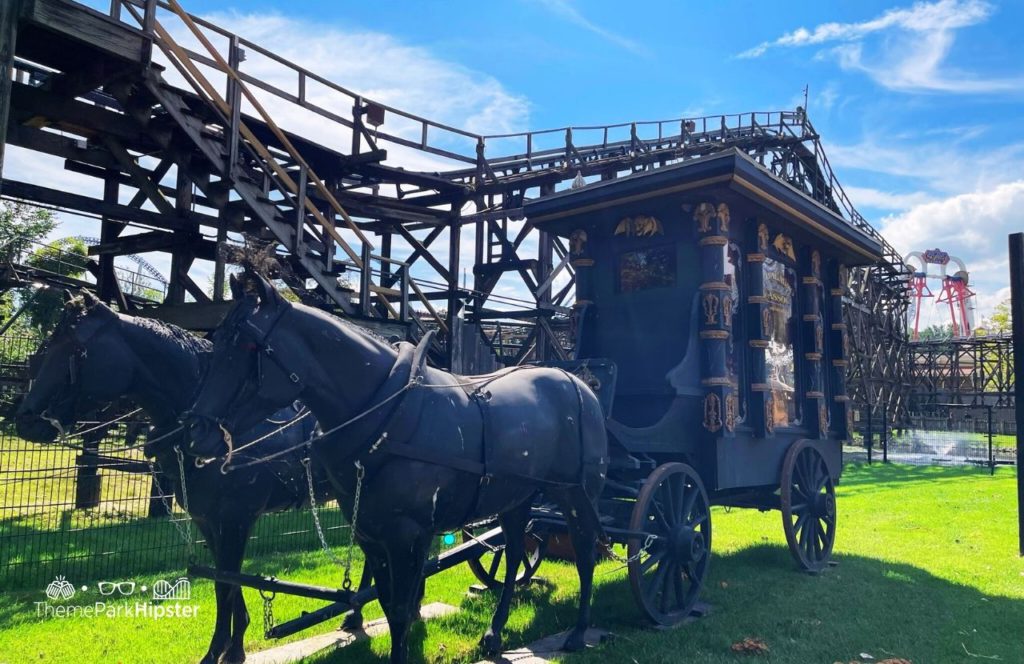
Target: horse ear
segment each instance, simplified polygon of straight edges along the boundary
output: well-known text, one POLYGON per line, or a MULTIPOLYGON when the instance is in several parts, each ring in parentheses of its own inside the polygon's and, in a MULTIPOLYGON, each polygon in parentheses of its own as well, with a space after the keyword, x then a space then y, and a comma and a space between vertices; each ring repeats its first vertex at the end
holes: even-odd
POLYGON ((62 289, 62 299, 64 304, 67 304, 72 301, 74 296, 72 294, 68 289, 62 289))
POLYGON ((229 277, 229 283, 233 301, 234 300, 240 300, 244 298, 246 294, 241 280, 233 272, 229 277))
POLYGON ((87 308, 90 308, 96 305, 101 303, 99 299, 95 297, 92 293, 84 289, 81 291, 83 300, 85 303, 87 308))
POLYGON ((280 295, 271 282, 257 272, 253 274, 257 288, 260 304, 274 304, 280 299, 280 295))

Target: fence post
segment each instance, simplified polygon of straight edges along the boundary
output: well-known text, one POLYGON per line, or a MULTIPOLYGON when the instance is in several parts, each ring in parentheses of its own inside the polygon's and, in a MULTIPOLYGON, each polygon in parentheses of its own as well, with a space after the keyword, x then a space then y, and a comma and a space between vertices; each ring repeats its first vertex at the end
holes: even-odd
POLYGON ((993 448, 993 407, 989 404, 987 407, 987 427, 988 449, 990 475, 994 475, 994 470, 995 466, 993 448))
POLYGON ((883 404, 882 413, 882 429, 881 433, 883 453, 883 463, 888 464, 888 446, 889 438, 888 419, 887 415, 888 407, 887 403, 883 404))
POLYGON ((1024 378, 1024 313, 1024 233, 1014 233, 1009 236, 1009 251, 1013 345, 1014 386, 1015 402, 1017 486, 1019 543, 1019 555, 1024 557, 1024 378))
POLYGON ((865 445, 867 449, 867 458, 869 465, 872 464, 872 456, 873 438, 872 421, 873 409, 871 405, 868 405, 867 412, 867 421, 865 435, 865 445))

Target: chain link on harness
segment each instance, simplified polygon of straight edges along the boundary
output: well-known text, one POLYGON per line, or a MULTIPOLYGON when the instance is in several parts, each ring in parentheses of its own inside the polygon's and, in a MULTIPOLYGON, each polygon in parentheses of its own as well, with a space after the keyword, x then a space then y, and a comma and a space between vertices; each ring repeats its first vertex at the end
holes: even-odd
POLYGON ((194 542, 192 532, 192 518, 189 509, 187 486, 184 468, 184 455, 179 446, 174 447, 175 452, 178 464, 179 475, 182 497, 182 505, 187 517, 185 527, 172 518, 172 523, 174 523, 185 540, 190 561, 194 560, 194 542))
POLYGON ((650 547, 658 538, 656 534, 648 534, 642 546, 634 555, 627 557, 621 556, 614 551, 610 541, 604 543, 604 547, 611 558, 623 565, 628 565, 638 560, 647 552, 650 547))
POLYGON ((352 532, 347 548, 346 559, 342 560, 336 555, 328 544, 320 520, 316 501, 314 484, 312 475, 310 459, 307 457, 302 459, 302 463, 305 469, 309 494, 310 508, 318 538, 324 551, 334 563, 343 566, 344 574, 342 588, 349 591, 352 586, 351 571, 353 559, 353 544, 354 534, 358 513, 362 482, 365 473, 365 469, 357 460, 356 464, 357 472, 357 479, 352 520, 350 526, 352 532))
POLYGON ((263 616, 264 638, 270 638, 270 633, 274 626, 273 602, 277 594, 272 591, 266 591, 260 588, 259 593, 263 603, 263 616))

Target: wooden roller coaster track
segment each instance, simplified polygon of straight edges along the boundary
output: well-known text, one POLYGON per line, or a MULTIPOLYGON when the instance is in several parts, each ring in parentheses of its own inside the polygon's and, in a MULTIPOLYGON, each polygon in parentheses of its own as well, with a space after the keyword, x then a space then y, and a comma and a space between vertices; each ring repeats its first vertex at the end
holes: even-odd
POLYGON ((848 323, 857 344, 850 382, 854 399, 899 416, 907 375, 905 266, 900 256, 857 211, 835 176, 819 136, 803 110, 758 112, 485 135, 446 125, 367 98, 220 27, 186 13, 177 0, 113 0, 106 14, 69 0, 7 0, 0 11, 0 57, 5 73, 0 114, 1 142, 60 158, 66 171, 93 177, 101 191, 90 197, 8 177, 0 181, 2 196, 99 217, 102 237, 90 250, 97 256, 100 296, 126 302, 113 275, 113 257, 150 251, 166 251, 172 259, 166 305, 210 313, 223 300, 225 262, 216 248, 245 234, 276 245, 286 267, 281 276, 302 299, 415 339, 430 327, 441 331, 435 358, 459 369, 481 338, 509 362, 567 358, 567 320, 575 277, 562 241, 534 230, 522 214, 523 201, 552 193, 575 180, 611 179, 726 150, 741 150, 775 176, 883 244, 883 261, 851 275, 848 323), (212 295, 194 281, 189 271, 198 258, 215 262, 212 295), (432 171, 407 169, 388 164, 389 152, 396 163, 413 153, 437 165, 432 171), (462 282, 461 243, 473 241, 472 285, 462 282), (315 134, 304 123, 275 121, 276 117, 316 119, 315 134), (512 282, 522 297, 500 294, 512 282))

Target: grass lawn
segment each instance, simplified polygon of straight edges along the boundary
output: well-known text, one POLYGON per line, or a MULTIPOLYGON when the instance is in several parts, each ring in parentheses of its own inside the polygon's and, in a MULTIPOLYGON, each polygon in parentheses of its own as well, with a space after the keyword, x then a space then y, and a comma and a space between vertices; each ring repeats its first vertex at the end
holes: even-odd
MULTIPOLYGON (((715 510, 714 519, 714 556, 705 600, 714 607, 711 615, 692 625, 669 631, 646 630, 634 605, 624 571, 609 561, 598 569, 594 621, 617 635, 609 644, 563 660, 570 663, 736 662, 751 661, 809 664, 857 661, 861 652, 876 658, 903 657, 917 664, 956 662, 1024 662, 1024 560, 1017 556, 1015 471, 1001 467, 992 478, 985 469, 850 465, 840 488, 836 567, 816 578, 797 572, 786 548, 778 513, 715 510), (764 639, 771 651, 762 657, 732 654, 729 645, 746 637, 764 639)), ((196 618, 38 618, 34 602, 44 599, 42 592, 0 594, 0 662, 195 662, 205 650, 213 614, 212 584, 196 581, 192 597, 200 612, 196 618)), ((472 662, 479 658, 474 644, 485 628, 496 597, 466 595, 466 588, 473 580, 467 568, 460 568, 429 580, 426 599, 460 606, 457 614, 414 627, 414 651, 430 662, 472 662)), ((534 584, 519 595, 506 632, 506 643, 516 646, 568 627, 573 621, 577 584, 572 566, 546 562, 539 573, 547 582, 534 584)), ((334 586, 341 574, 322 554, 271 555, 250 563, 250 568, 290 579, 334 586)), ((379 662, 390 647, 386 636, 310 659, 314 664, 379 662)), ((252 651, 271 646, 262 639, 260 600, 255 592, 246 591, 253 620, 246 646, 252 651)), ((279 596, 274 611, 280 621, 318 603, 279 596)), ((136 581, 140 583, 177 576, 178 569, 136 581)), ((336 628, 337 620, 301 636, 336 628)), ((380 615, 375 605, 367 615, 380 615)))

